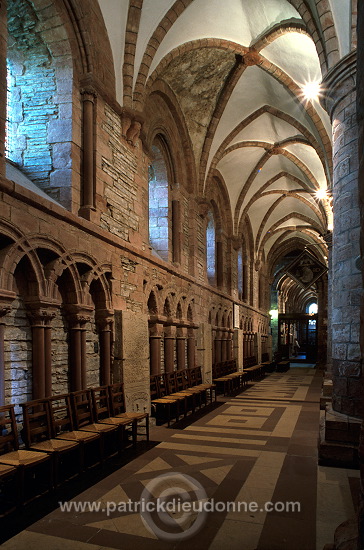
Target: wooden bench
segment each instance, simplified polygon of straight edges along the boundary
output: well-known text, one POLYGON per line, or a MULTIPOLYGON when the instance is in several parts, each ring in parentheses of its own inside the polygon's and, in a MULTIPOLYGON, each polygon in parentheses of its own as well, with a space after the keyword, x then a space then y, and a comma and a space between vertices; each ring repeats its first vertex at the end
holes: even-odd
POLYGON ((287 372, 290 368, 290 361, 286 360, 283 360, 276 364, 276 371, 280 373, 287 372))
POLYGON ((264 377, 265 373, 265 369, 264 365, 260 364, 258 364, 244 369, 244 371, 247 375, 249 381, 253 381, 258 380, 264 377))
POLYGON ((204 384, 202 381, 201 367, 195 367, 191 369, 184 369, 162 374, 153 375, 150 377, 151 397, 151 402, 157 418, 161 418, 166 421, 169 428, 172 417, 178 421, 180 414, 183 413, 185 417, 189 412, 193 414, 197 408, 201 408, 216 399, 216 386, 213 384, 204 384))
POLYGON ((213 382, 217 387, 221 387, 224 395, 231 393, 245 387, 247 381, 247 377, 244 371, 236 371, 236 360, 230 360, 219 363, 213 365, 212 370, 212 374, 213 382))

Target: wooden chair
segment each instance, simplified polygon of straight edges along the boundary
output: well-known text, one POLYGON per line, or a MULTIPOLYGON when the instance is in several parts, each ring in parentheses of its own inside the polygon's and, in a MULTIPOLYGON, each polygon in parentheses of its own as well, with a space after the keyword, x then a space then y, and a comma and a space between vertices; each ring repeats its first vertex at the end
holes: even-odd
POLYGON ((4 464, 0 464, 0 518, 2 518, 15 510, 18 504, 19 482, 17 473, 18 471, 16 467, 4 464))
POLYGON ((137 437, 138 432, 137 431, 138 426, 145 424, 145 434, 147 442, 149 442, 149 412, 138 412, 126 411, 124 388, 124 384, 120 382, 121 383, 115 383, 108 386, 109 394, 109 400, 111 416, 129 421, 133 421, 135 428, 135 436, 137 437))
POLYGON ((182 371, 178 371, 176 373, 181 372, 182 376, 182 383, 185 388, 198 393, 200 396, 200 407, 202 404, 207 405, 208 395, 207 388, 203 385, 198 386, 193 383, 191 376, 190 369, 187 368, 182 371))
POLYGON ((119 452, 126 446, 127 437, 126 430, 127 426, 131 429, 133 446, 136 447, 137 437, 137 420, 114 416, 111 411, 109 391, 108 386, 102 386, 95 388, 91 388, 91 393, 93 405, 95 422, 102 423, 115 426, 119 432, 119 436, 118 440, 119 444, 119 452))
MULTIPOLYGON (((53 471, 51 458, 49 454, 35 451, 20 449, 19 444, 18 432, 14 410, 14 405, 0 406, 0 464, 16 468, 18 477, 18 489, 17 500, 19 505, 25 504, 37 497, 50 491, 53 487, 53 471)), ((5 470, 4 473, 10 473, 12 470, 5 470)))
POLYGON ((196 405, 196 400, 194 395, 191 392, 189 393, 178 388, 177 383, 176 375, 175 371, 163 374, 163 379, 166 395, 172 398, 180 401, 184 408, 184 415, 185 417, 190 409, 193 413, 196 405))
POLYGON ((177 391, 186 392, 187 395, 192 395, 193 403, 193 413, 197 404, 201 408, 203 401, 206 405, 206 394, 205 390, 190 387, 190 383, 188 375, 185 369, 181 370, 175 371, 175 376, 177 391))
POLYGON ((100 443, 101 463, 108 456, 112 455, 119 451, 118 437, 119 435, 118 426, 95 421, 91 393, 90 389, 75 391, 71 393, 71 402, 76 429, 82 431, 100 434, 100 443))
POLYGON ((48 398, 51 425, 52 437, 61 440, 75 442, 80 445, 80 466, 82 470, 95 464, 101 462, 101 435, 97 433, 75 430, 69 393, 53 396, 48 398))
POLYGON ((192 387, 200 387, 206 389, 208 398, 209 398, 210 402, 216 401, 216 385, 214 384, 203 383, 202 377, 201 367, 192 367, 194 368, 188 369, 188 373, 190 378, 190 383, 192 387))
POLYGON ((23 411, 23 423, 22 438, 28 450, 44 452, 52 456, 53 461, 54 475, 54 484, 56 488, 61 482, 71 478, 79 474, 82 468, 82 464, 81 447, 79 442, 57 439, 52 437, 52 425, 49 401, 45 399, 40 399, 21 404, 23 411))
POLYGON ((164 391, 160 387, 159 381, 160 375, 152 375, 150 378, 150 395, 152 408, 155 409, 156 417, 161 417, 167 420, 168 428, 170 424, 172 412, 174 410, 177 423, 179 419, 179 409, 180 399, 171 397, 164 395, 164 391))

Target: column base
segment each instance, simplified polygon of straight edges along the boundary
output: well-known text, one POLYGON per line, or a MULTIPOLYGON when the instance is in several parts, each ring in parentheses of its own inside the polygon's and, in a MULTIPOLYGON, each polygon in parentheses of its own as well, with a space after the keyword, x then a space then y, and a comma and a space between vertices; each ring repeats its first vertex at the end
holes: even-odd
POLYGON ((356 550, 359 548, 358 543, 358 522, 356 516, 344 522, 337 527, 335 531, 334 538, 334 543, 325 545, 323 550, 356 550))
POLYGON ((325 411, 321 411, 320 428, 319 453, 319 464, 329 466, 359 468, 359 463, 358 452, 361 422, 358 418, 353 417, 333 411, 331 404, 327 404, 325 411))

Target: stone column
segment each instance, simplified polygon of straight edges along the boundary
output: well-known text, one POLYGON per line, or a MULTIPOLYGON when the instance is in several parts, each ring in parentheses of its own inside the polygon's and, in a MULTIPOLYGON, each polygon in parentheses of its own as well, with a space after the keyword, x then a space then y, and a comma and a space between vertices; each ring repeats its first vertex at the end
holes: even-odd
POLYGON ((48 396, 52 394, 52 367, 51 362, 52 358, 51 353, 51 328, 50 324, 55 315, 54 310, 35 307, 30 306, 29 317, 32 329, 32 395, 33 399, 40 399, 48 396))
POLYGON ((227 354, 228 338, 228 334, 226 331, 222 331, 221 336, 221 361, 223 362, 227 360, 227 354))
POLYGON ((173 260, 176 264, 181 262, 181 211, 180 202, 177 200, 172 200, 172 242, 173 260))
POLYGON ((215 345, 216 340, 216 336, 217 332, 215 327, 211 327, 211 348, 212 364, 215 364, 216 362, 216 343, 215 345))
POLYGON ((256 361, 257 363, 261 363, 262 353, 262 338, 261 333, 257 332, 258 333, 253 334, 253 339, 254 351, 253 355, 256 357, 256 361))
POLYGON ((219 364, 222 360, 222 335, 221 330, 216 330, 216 335, 214 343, 215 354, 214 355, 214 362, 219 364))
POLYGON ((165 372, 174 372, 174 363, 176 340, 176 326, 169 326, 164 328, 164 362, 165 372))
POLYGON ((233 329, 229 329, 228 338, 228 344, 227 355, 227 359, 230 360, 234 358, 233 349, 233 339, 234 331, 233 329))
POLYGON ((89 313, 92 308, 87 308, 87 310, 76 313, 71 313, 68 318, 69 322, 70 338, 70 347, 69 351, 70 363, 70 383, 71 391, 78 391, 87 387, 87 376, 86 353, 86 323, 90 322, 90 317, 89 313))
POLYGON ((360 253, 359 245, 360 217, 358 202, 358 129, 356 117, 356 52, 354 51, 345 57, 327 73, 322 85, 325 92, 323 103, 330 116, 333 128, 333 237, 332 260, 332 289, 334 296, 332 307, 332 331, 333 409, 341 413, 359 417, 363 417, 363 384, 359 340, 360 314, 359 309, 362 291, 361 275, 356 261, 360 253))
POLYGON ((113 318, 110 311, 103 312, 97 312, 96 321, 99 331, 100 355, 100 385, 109 385, 111 382, 111 354, 113 318))
POLYGON ((243 331, 239 329, 235 329, 233 335, 233 358, 236 360, 237 370, 243 370, 243 331))
POLYGON ((193 328, 188 328, 187 333, 187 364, 188 368, 194 368, 195 366, 195 349, 196 345, 195 334, 195 329, 193 328))
MULTIPOLYGON (((357 62, 357 112, 359 128, 359 141, 358 145, 359 157, 359 201, 361 220, 361 227, 360 240, 362 285, 364 285, 364 265, 363 261, 364 253, 364 188, 363 184, 364 180, 364 6, 362 2, 358 2, 358 22, 357 35, 358 39, 357 62)), ((360 497, 358 517, 358 531, 359 535, 358 548, 364 548, 364 421, 361 426, 360 444, 359 449, 360 471, 360 497)), ((360 343, 361 355, 364 356, 364 299, 362 296, 360 310, 360 343)))
POLYGON ((149 336, 150 358, 150 375, 159 374, 161 371, 161 340, 163 332, 163 326, 159 323, 154 323, 149 325, 149 336))
POLYGON ((178 370, 182 370, 186 368, 186 345, 187 329, 184 327, 178 327, 177 330, 177 338, 176 342, 177 348, 177 368, 178 370))
POLYGON ((15 292, 4 292, 0 293, 0 406, 5 404, 5 367, 4 348, 5 322, 5 317, 11 310, 11 304, 15 298, 15 292))
POLYGON ((217 241, 216 244, 216 283, 218 288, 222 290, 224 283, 224 271, 223 250, 223 245, 222 241, 217 241))
POLYGON ((95 166, 94 143, 94 104, 96 96, 96 92, 92 88, 88 87, 81 90, 83 124, 82 129, 83 143, 83 156, 82 169, 83 173, 82 182, 82 193, 80 215, 90 220, 90 213, 95 210, 95 166))
POLYGON ((6 169, 5 164, 5 139, 6 117, 7 93, 7 69, 6 65, 7 49, 7 1, 1 1, 0 4, 0 176, 5 177, 5 173, 6 169))

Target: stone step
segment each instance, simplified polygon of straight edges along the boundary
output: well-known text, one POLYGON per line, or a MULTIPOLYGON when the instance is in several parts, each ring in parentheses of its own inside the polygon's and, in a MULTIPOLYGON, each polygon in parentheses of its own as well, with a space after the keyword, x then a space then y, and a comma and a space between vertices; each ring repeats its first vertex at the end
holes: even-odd
POLYGON ((319 465, 342 467, 357 468, 359 467, 358 451, 358 444, 349 442, 329 441, 325 438, 325 415, 321 411, 320 423, 320 435, 318 452, 319 456, 319 465))
POLYGON ((324 416, 325 420, 325 440, 329 442, 337 442, 347 444, 353 444, 358 446, 359 442, 361 425, 361 420, 338 413, 333 410, 330 404, 327 404, 324 416))

